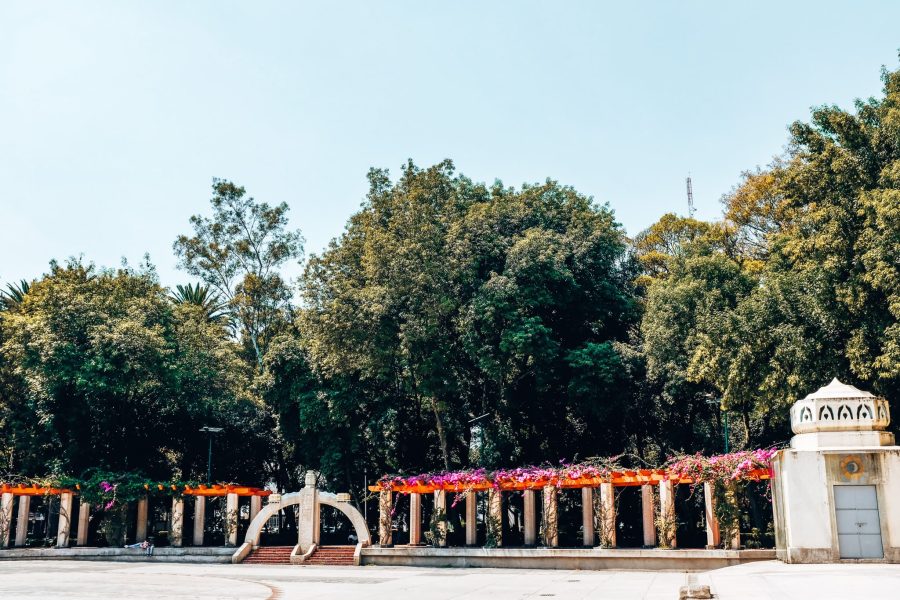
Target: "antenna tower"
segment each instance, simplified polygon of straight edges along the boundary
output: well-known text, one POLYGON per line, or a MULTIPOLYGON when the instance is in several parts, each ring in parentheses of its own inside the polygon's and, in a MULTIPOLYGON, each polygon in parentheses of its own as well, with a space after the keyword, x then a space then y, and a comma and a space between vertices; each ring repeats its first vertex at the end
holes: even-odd
POLYGON ((695 210, 693 198, 692 183, 690 175, 686 179, 687 200, 688 204, 688 215, 690 219, 694 217, 695 210))

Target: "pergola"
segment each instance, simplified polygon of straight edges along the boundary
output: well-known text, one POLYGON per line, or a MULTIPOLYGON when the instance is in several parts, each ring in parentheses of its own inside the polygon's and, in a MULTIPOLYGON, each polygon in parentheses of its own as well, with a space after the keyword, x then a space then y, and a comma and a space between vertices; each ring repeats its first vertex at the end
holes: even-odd
MULTIPOLYGON (((477 537, 476 522, 477 509, 475 492, 486 491, 488 495, 488 515, 494 522, 502 522, 502 496, 504 492, 524 492, 524 541, 526 546, 537 545, 536 492, 541 491, 543 506, 542 519, 543 543, 549 547, 558 547, 558 489, 582 489, 583 546, 594 547, 595 534, 593 505, 595 489, 599 489, 601 538, 603 545, 616 546, 615 487, 641 486, 644 547, 657 546, 653 487, 657 486, 659 497, 659 516, 662 522, 675 523, 674 485, 702 483, 693 479, 674 474, 664 469, 615 470, 603 477, 548 477, 521 481, 508 479, 461 484, 420 482, 415 484, 388 482, 368 487, 370 491, 380 493, 379 544, 388 547, 392 544, 392 493, 410 495, 410 545, 420 545, 422 541, 422 494, 434 494, 434 509, 446 514, 446 492, 465 493, 466 545, 475 545, 477 537)), ((720 542, 719 529, 715 511, 715 496, 712 482, 702 482, 704 487, 705 511, 708 547, 718 546, 720 542)), ((743 474, 741 478, 760 481, 771 478, 767 468, 755 468, 743 474)), ((447 519, 437 524, 444 535, 437 540, 437 545, 446 546, 447 519)), ((673 527, 667 545, 672 548, 677 546, 673 527)), ((740 540, 729 540, 729 545, 736 549, 740 540)), ((502 546, 502 534, 498 533, 496 543, 502 546)))
MULTIPOLYGON (((185 486, 179 490, 175 485, 154 484, 158 492, 168 488, 173 492, 171 513, 172 521, 170 536, 172 546, 181 547, 183 542, 184 496, 194 496, 194 514, 193 545, 198 546, 203 545, 206 502, 207 497, 226 497, 227 538, 225 543, 236 546, 239 497, 250 497, 250 521, 260 511, 262 498, 271 495, 271 491, 254 487, 239 485, 185 486)), ((8 547, 14 499, 18 497, 15 546, 25 546, 31 500, 32 496, 60 496, 60 510, 57 531, 57 547, 62 548, 69 546, 73 500, 80 493, 80 485, 73 489, 46 487, 32 485, 0 483, 0 547, 8 547)), ((91 507, 88 503, 80 502, 77 523, 76 546, 87 545, 88 529, 91 507)), ((144 540, 147 536, 149 497, 145 495, 137 500, 137 515, 136 540, 144 540)), ((149 495, 151 488, 149 484, 144 486, 149 495)))

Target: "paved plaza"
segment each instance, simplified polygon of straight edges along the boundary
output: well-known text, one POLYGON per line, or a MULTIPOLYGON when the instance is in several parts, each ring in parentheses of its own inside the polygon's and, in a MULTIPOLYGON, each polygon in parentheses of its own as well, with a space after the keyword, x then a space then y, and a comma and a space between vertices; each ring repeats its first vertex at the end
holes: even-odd
MULTIPOLYGON (((82 561, 1 561, 0 566, 0 598, 120 599, 125 598, 239 598, 247 600, 285 599, 364 598, 371 600, 406 598, 453 599, 590 598, 614 600, 675 600, 686 576, 676 572, 514 570, 504 569, 442 569, 391 567, 319 567, 92 562, 82 561)), ((711 584, 719 600, 793 600, 811 598, 818 600, 844 600, 861 597, 870 600, 895 600, 900 592, 900 565, 849 564, 827 565, 786 565, 772 561, 727 568, 698 575, 699 582, 711 584)))

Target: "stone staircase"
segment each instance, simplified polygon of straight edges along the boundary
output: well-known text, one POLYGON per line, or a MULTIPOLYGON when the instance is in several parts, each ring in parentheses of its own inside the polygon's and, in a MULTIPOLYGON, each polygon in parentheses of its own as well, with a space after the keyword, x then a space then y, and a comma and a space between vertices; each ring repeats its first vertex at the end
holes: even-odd
POLYGON ((308 565, 345 566, 350 566, 354 565, 354 558, 355 546, 349 545, 341 546, 319 546, 313 553, 303 564, 308 565))
POLYGON ((293 550, 293 546, 262 546, 251 552, 243 561, 243 564, 290 564, 290 555, 293 550))

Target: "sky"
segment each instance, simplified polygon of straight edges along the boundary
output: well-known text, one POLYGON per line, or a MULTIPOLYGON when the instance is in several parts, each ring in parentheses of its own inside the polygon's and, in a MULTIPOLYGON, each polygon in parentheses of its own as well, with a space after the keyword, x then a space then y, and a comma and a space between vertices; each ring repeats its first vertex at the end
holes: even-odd
MULTIPOLYGON (((190 232, 189 216, 208 213, 212 177, 226 178, 244 186, 257 200, 290 205, 291 226, 303 230, 307 254, 320 252, 364 202, 369 167, 386 167, 395 175, 408 157, 423 167, 451 157, 459 171, 475 180, 513 185, 555 179, 611 207, 630 236, 668 212, 687 213, 685 176, 692 176, 697 217, 712 220, 721 215, 720 197, 740 181, 740 172, 764 165, 784 149, 790 122, 807 119, 811 107, 829 103, 852 109, 853 99, 881 94, 880 67, 898 68, 900 2, 626 2, 424 1, 297 2, 155 1, 60 2, 2 0, 0 16, 0 282, 38 278, 51 260, 79 256, 100 266, 139 263, 148 252, 165 286, 193 280, 178 269, 171 245, 178 234, 190 232)), ((298 275, 302 266, 292 264, 287 275, 298 275)))

